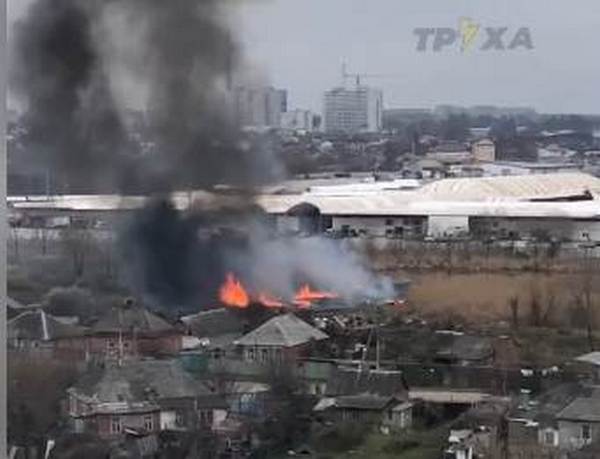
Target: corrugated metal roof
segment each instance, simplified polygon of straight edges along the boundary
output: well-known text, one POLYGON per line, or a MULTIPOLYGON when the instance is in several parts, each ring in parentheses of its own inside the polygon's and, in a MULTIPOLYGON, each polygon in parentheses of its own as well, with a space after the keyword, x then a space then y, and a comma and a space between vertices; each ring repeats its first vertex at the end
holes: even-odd
POLYGON ((502 201, 494 202, 468 201, 434 200, 427 200, 420 196, 410 196, 395 194, 384 194, 359 197, 355 196, 349 197, 300 196, 260 197, 258 202, 268 213, 284 214, 293 207, 301 203, 311 204, 319 208, 320 212, 327 215, 386 216, 402 215, 429 216, 465 216, 544 217, 590 219, 600 217, 600 200, 569 202, 536 202, 502 201))
MULTIPOLYGON (((470 216, 543 217, 574 218, 596 218, 600 216, 600 179, 584 173, 559 173, 554 174, 448 179, 436 181, 415 190, 387 190, 358 194, 349 187, 349 192, 332 195, 308 192, 293 194, 263 194, 256 198, 257 203, 268 213, 283 214, 300 203, 307 203, 318 207, 323 214, 334 215, 415 215, 470 216), (552 199, 582 195, 588 191, 596 199, 587 201, 559 202, 528 202, 533 199, 552 199)), ((103 195, 85 196, 76 196, 70 195, 44 199, 26 200, 16 197, 8 199, 15 209, 37 209, 87 211, 133 210, 144 206, 149 198, 138 196, 103 195)), ((194 191, 187 193, 173 193, 172 198, 177 208, 184 209, 191 206, 206 209, 247 204, 242 197, 216 195, 205 191, 194 191)))
POLYGON ((596 195, 600 194, 600 179, 587 174, 579 173, 559 173, 555 174, 536 174, 513 176, 444 179, 430 183, 419 190, 419 194, 435 199, 451 197, 453 201, 522 200, 578 195, 588 191, 596 195))

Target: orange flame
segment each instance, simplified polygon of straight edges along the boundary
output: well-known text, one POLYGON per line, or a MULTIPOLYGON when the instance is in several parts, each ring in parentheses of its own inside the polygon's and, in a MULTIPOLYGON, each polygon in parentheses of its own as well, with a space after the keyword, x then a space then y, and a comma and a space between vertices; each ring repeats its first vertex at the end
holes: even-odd
POLYGON ((299 310, 301 310, 310 309, 312 305, 310 301, 299 300, 295 300, 294 303, 299 310))
POLYGON ((266 307, 273 308, 282 308, 284 305, 281 301, 272 295, 266 292, 260 292, 257 299, 260 303, 266 307))
POLYGON ((238 281, 232 273, 228 273, 224 283, 219 290, 219 298, 221 302, 229 306, 244 308, 249 305, 249 296, 245 289, 239 280, 238 281))
POLYGON ((327 299, 338 298, 337 294, 329 292, 314 290, 307 284, 304 284, 298 291, 295 295, 294 299, 296 304, 300 307, 310 307, 311 302, 318 300, 327 299))

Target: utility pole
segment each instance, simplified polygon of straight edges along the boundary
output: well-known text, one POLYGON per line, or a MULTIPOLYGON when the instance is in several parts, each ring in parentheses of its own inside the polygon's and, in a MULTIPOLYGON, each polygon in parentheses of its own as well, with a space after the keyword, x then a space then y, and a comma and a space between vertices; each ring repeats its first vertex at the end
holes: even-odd
POLYGON ((118 366, 120 367, 122 366, 123 352, 123 345, 122 326, 123 328, 122 319, 122 307, 119 307, 118 313, 119 323, 118 347, 118 366))
POLYGON ((594 341, 592 319, 593 321, 593 300, 592 298, 593 276, 591 259, 589 254, 589 250, 594 247, 587 243, 584 246, 584 258, 583 289, 586 313, 586 327, 588 343, 590 351, 594 351, 594 341))

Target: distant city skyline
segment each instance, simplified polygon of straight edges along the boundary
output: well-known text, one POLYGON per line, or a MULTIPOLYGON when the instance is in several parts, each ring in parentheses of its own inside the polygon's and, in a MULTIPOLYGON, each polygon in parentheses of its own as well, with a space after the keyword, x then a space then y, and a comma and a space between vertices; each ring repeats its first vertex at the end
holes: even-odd
POLYGON ((587 50, 595 40, 600 19, 600 3, 596 0, 581 0, 575 4, 564 2, 506 0, 501 2, 490 0, 442 2, 438 0, 403 1, 381 0, 366 2, 362 0, 272 0, 268 2, 248 2, 243 5, 241 33, 249 58, 261 65, 273 84, 288 89, 290 106, 322 111, 322 93, 341 83, 341 64, 346 61, 349 72, 402 75, 397 78, 364 79, 364 83, 383 89, 385 108, 419 107, 430 108, 442 104, 465 105, 529 106, 546 113, 572 112, 583 113, 600 113, 600 62, 587 50), (534 48, 530 50, 519 49, 512 52, 491 51, 462 53, 457 49, 440 53, 421 53, 416 50, 417 41, 413 30, 418 27, 457 27, 461 17, 469 17, 482 26, 508 26, 507 38, 522 26, 530 28, 534 48))
MULTIPOLYGON (((384 95, 384 108, 431 108, 446 104, 463 106, 486 105, 531 107, 542 113, 600 114, 600 63, 588 48, 593 45, 600 16, 600 3, 595 0, 580 0, 576 5, 560 2, 507 0, 503 2, 458 0, 451 4, 434 0, 409 1, 383 0, 368 2, 361 0, 271 0, 267 2, 241 2, 233 22, 246 55, 246 60, 253 63, 256 74, 264 77, 265 82, 288 91, 290 109, 307 109, 323 114, 323 93, 342 84, 342 62, 346 63, 348 72, 385 75, 379 78, 363 78, 362 83, 381 89, 384 95), (439 52, 418 53, 414 28, 457 27, 464 16, 484 27, 507 26, 513 34, 518 27, 527 27, 531 32, 533 49, 518 49, 511 52, 473 50, 463 53, 457 48, 439 52)), ((23 15, 30 0, 8 0, 9 23, 23 15)))

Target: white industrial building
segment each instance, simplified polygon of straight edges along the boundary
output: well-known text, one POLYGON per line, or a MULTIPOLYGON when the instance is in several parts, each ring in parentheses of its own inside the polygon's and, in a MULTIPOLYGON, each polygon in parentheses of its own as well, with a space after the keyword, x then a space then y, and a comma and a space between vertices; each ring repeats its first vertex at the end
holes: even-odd
POLYGON ((327 132, 344 132, 348 133, 369 132, 379 132, 382 128, 383 100, 383 95, 381 90, 362 85, 358 85, 352 88, 338 87, 326 92, 324 96, 324 127, 327 132))
POLYGON ((378 237, 418 238, 423 237, 441 238, 455 236, 492 236, 509 239, 525 239, 544 236, 565 241, 600 241, 600 180, 584 173, 543 175, 447 179, 436 181, 415 189, 382 189, 380 183, 376 192, 364 192, 359 195, 355 193, 324 193, 321 188, 316 192, 308 192, 300 194, 261 196, 259 202, 267 212, 274 215, 279 230, 304 232, 327 231, 378 237))
MULTIPOLYGON (((294 190, 286 191, 285 183, 275 192, 263 193, 256 198, 257 202, 271 218, 277 229, 282 232, 320 233, 328 231, 336 233, 374 237, 421 238, 440 238, 456 236, 489 237, 517 240, 545 237, 564 241, 579 242, 600 241, 600 179, 583 173, 552 174, 443 179, 424 184, 414 180, 404 180, 337 184, 330 187, 321 184, 303 191, 294 190)), ((102 196, 64 196, 45 198, 9 198, 9 209, 12 222, 23 216, 30 217, 21 221, 47 221, 66 216, 73 222, 105 220, 141 208, 147 201, 147 197, 106 195, 102 196)), ((201 191, 172 194, 172 199, 179 210, 186 210, 192 208, 213 209, 247 203, 243 198, 239 203, 233 195, 223 196, 201 191)))

